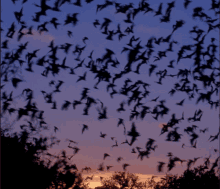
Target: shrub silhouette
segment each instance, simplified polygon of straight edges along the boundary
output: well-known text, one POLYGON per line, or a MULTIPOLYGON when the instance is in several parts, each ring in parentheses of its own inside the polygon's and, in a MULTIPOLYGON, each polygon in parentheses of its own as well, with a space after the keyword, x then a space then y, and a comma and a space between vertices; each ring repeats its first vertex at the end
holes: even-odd
POLYGON ((2 172, 5 174, 2 174, 2 188, 14 188, 33 189, 60 188, 66 189, 72 187, 75 189, 81 189, 88 188, 88 184, 85 184, 83 181, 82 175, 75 170, 75 166, 68 165, 66 159, 57 159, 53 166, 51 166, 51 160, 46 165, 46 162, 41 160, 39 155, 48 150, 48 146, 46 145, 47 137, 38 139, 35 145, 27 141, 29 134, 26 130, 21 132, 20 137, 17 133, 13 133, 12 136, 6 136, 4 131, 1 131, 2 151, 2 172), (66 171, 60 171, 61 169, 66 171))

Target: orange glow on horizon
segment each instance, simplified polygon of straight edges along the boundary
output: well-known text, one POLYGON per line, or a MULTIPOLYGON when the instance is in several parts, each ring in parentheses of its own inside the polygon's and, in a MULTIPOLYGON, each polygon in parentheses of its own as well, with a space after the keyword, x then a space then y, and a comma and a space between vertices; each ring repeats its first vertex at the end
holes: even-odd
MULTIPOLYGON (((104 177, 104 179, 109 179, 112 175, 112 173, 107 173, 109 174, 94 174, 93 178, 93 180, 92 181, 88 181, 89 185, 90 188, 95 189, 95 187, 102 186, 102 184, 100 180, 100 176, 104 177)), ((159 176, 151 174, 153 175, 146 175, 135 173, 134 174, 139 178, 138 182, 145 182, 153 176, 155 176, 154 180, 157 182, 161 180, 161 178, 165 176, 166 175, 161 175, 159 176)), ((87 176, 92 176, 93 174, 85 174, 87 175, 83 175, 84 180, 87 176)))

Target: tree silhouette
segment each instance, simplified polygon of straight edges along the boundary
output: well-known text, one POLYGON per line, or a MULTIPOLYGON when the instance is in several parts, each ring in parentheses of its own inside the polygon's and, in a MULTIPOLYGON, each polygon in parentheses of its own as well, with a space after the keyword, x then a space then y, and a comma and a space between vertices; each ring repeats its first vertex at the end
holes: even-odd
POLYGON ((161 179, 161 181, 157 182, 154 181, 153 178, 149 181, 147 181, 147 187, 154 189, 182 189, 187 188, 192 189, 196 187, 197 188, 215 188, 217 189, 219 187, 220 181, 218 177, 215 172, 210 170, 205 170, 208 169, 206 165, 201 165, 197 167, 196 167, 192 170, 186 169, 182 175, 180 176, 176 175, 168 174, 161 179))
POLYGON ((139 178, 134 174, 127 172, 123 171, 125 172, 116 172, 108 179, 102 179, 101 184, 102 182, 102 187, 108 189, 106 188, 119 189, 125 189, 123 188, 132 189, 144 189, 146 187, 145 183, 141 182, 138 182, 139 178))
POLYGON ((13 133, 12 136, 5 136, 5 130, 1 131, 2 149, 2 162, 3 162, 1 171, 3 172, 2 177, 2 182, 1 184, 2 188, 14 188, 18 187, 27 188, 37 188, 35 189, 44 188, 58 188, 58 186, 62 186, 62 189, 72 187, 75 189, 83 189, 88 188, 88 184, 85 183, 83 179, 81 174, 76 171, 76 167, 68 165, 66 159, 57 159, 55 163, 52 166, 51 159, 47 161, 40 160, 39 155, 48 149, 48 146, 43 142, 47 140, 47 137, 39 139, 40 143, 39 145, 34 145, 26 140, 29 138, 29 134, 26 130, 22 132, 19 137, 17 133, 13 133), (62 169, 63 171, 59 170, 62 169))
MULTIPOLYGON (((7 115, 11 118, 16 115, 16 123, 23 121, 28 117, 27 125, 20 125, 21 131, 20 136, 14 133, 10 136, 5 135, 6 130, 1 130, 2 148, 2 170, 4 178, 2 182, 3 186, 11 188, 19 187, 28 188, 46 188, 52 184, 56 188, 60 186, 67 188, 73 185, 74 188, 83 188, 87 187, 82 178, 81 174, 77 173, 76 166, 67 164, 65 153, 60 158, 52 155, 46 155, 57 159, 56 163, 50 168, 41 159, 45 152, 56 143, 46 144, 49 139, 33 137, 33 141, 29 142, 30 134, 34 135, 48 129, 47 124, 44 119, 44 111, 39 109, 34 99, 35 91, 30 88, 24 88, 21 94, 15 97, 13 91, 6 91, 11 87, 17 91, 25 80, 24 75, 19 75, 22 71, 32 74, 37 73, 36 67, 44 69, 40 76, 46 79, 51 76, 59 80, 48 82, 50 87, 56 87, 52 91, 41 89, 42 95, 46 103, 52 105, 51 109, 55 110, 59 108, 63 111, 71 109, 75 110, 80 106, 84 106, 82 115, 87 117, 92 110, 96 106, 98 120, 103 121, 109 118, 108 113, 108 108, 105 103, 91 95, 88 88, 83 89, 80 100, 65 100, 61 106, 55 97, 56 93, 60 93, 62 86, 65 82, 58 79, 61 70, 77 77, 74 81, 81 83, 88 81, 88 74, 95 75, 94 80, 98 80, 92 88, 97 91, 100 83, 108 83, 106 90, 112 99, 117 95, 124 96, 128 100, 123 102, 117 112, 125 111, 126 105, 131 109, 129 118, 132 123, 131 130, 127 131, 121 117, 119 125, 124 125, 124 135, 131 137, 131 141, 123 142, 132 147, 141 136, 134 121, 139 119, 144 120, 147 116, 151 116, 157 121, 165 116, 170 116, 171 109, 167 107, 166 101, 156 98, 152 99, 151 102, 160 102, 153 107, 146 106, 144 102, 151 92, 147 89, 151 86, 148 82, 153 75, 160 78, 155 83, 162 85, 164 80, 171 77, 177 80, 169 93, 172 97, 176 92, 185 93, 190 100, 197 96, 196 104, 203 103, 209 104, 211 109, 219 107, 219 100, 214 101, 213 96, 218 94, 220 83, 217 79, 220 69, 213 64, 219 61, 216 57, 217 51, 216 39, 212 37, 208 39, 209 34, 216 29, 220 28, 220 24, 216 23, 217 19, 209 16, 200 5, 193 7, 192 19, 198 19, 208 27, 204 30, 197 26, 193 26, 189 33, 193 42, 179 48, 175 59, 171 60, 167 68, 162 69, 159 63, 172 53, 179 43, 173 37, 175 33, 186 25, 185 20, 175 20, 169 35, 160 37, 150 36, 146 43, 134 34, 136 26, 134 21, 138 14, 153 14, 156 19, 160 17, 160 23, 169 24, 171 20, 171 13, 176 5, 176 1, 167 3, 167 7, 164 14, 164 6, 161 2, 155 10, 146 0, 141 0, 136 7, 133 3, 123 4, 107 0, 102 4, 96 4, 96 14, 110 7, 114 7, 116 16, 119 12, 124 15, 126 19, 122 20, 115 29, 110 30, 110 25, 114 22, 106 17, 94 20, 92 24, 102 35, 106 35, 106 40, 121 42, 126 39, 129 43, 125 45, 120 53, 127 53, 127 61, 119 62, 117 58, 117 53, 107 47, 104 54, 100 57, 93 56, 93 50, 88 57, 81 57, 87 47, 88 36, 82 39, 82 45, 66 43, 60 45, 53 39, 47 47, 51 50, 39 56, 40 49, 29 50, 30 44, 26 37, 33 36, 35 31, 42 35, 50 31, 50 23, 57 31, 61 26, 61 19, 59 24, 58 19, 46 13, 51 11, 58 14, 66 4, 79 8, 83 5, 81 0, 74 2, 61 0, 51 1, 44 0, 30 5, 37 8, 39 12, 34 12, 31 20, 23 20, 26 0, 22 0, 22 7, 14 12, 14 20, 8 28, 1 28, 1 35, 3 39, 1 46, 1 119, 7 115), (178 69, 176 73, 171 72, 176 62, 175 68, 184 59, 194 61, 190 69, 178 69), (26 104, 22 107, 14 106, 15 99, 23 97, 26 104), (135 80, 143 70, 148 72, 145 80, 135 80), (75 48, 72 52, 75 59, 71 58, 76 66, 71 65, 69 59, 70 48, 75 48), (123 85, 119 86, 118 82, 131 74, 135 74, 135 78, 123 80, 123 85), (156 49, 157 45, 167 45, 166 49, 160 50, 156 49), (66 57, 61 58, 58 54, 62 51, 66 57), (198 84, 203 85, 204 91, 198 88, 198 84), (17 46, 13 43, 16 35, 17 46), (204 41, 209 41, 208 46, 204 45, 204 41), (82 67, 84 72, 77 73, 82 67), (205 71, 212 71, 206 75, 205 71), (9 181, 13 177, 15 182, 9 181), (123 32, 122 25, 126 28, 123 32), (119 66, 124 69, 120 71, 119 66)), ((184 112, 181 118, 176 119, 176 114, 172 114, 170 121, 161 128, 161 135, 167 133, 167 142, 179 142, 184 133, 178 134, 176 125, 184 119, 184 112)), ((126 178, 125 173, 115 174, 111 181, 102 182, 105 187, 117 187, 125 188, 144 187, 138 184, 135 176, 126 178)), ((166 182, 166 187, 190 187, 188 183, 191 177, 195 177, 196 183, 199 177, 194 176, 199 173, 187 170, 182 180, 174 176, 166 182)), ((156 149, 157 145, 153 145, 154 139, 148 139, 144 150, 137 146, 137 155, 142 162, 144 157, 149 158, 152 151, 156 149)), ((63 28, 70 25, 75 28, 80 24, 80 13, 67 13, 62 21, 63 28)), ((196 125, 183 130, 190 136, 191 147, 196 148, 197 140, 200 136, 196 132, 196 125)), ((196 110, 194 116, 187 118, 188 122, 194 122, 201 121, 203 110, 196 110)), ((173 170, 176 161, 185 162, 181 159, 169 154, 170 160, 167 171, 173 170)), ((212 0, 209 10, 218 15, 219 4, 212 0)), ((213 177, 213 184, 217 183, 212 171, 204 173, 200 170, 201 178, 213 177)), ((211 143, 219 138, 220 131, 215 135, 211 135, 209 139, 211 143)), ((191 6, 191 1, 185 1, 181 4, 186 9, 191 6)), ((184 99, 175 104, 179 107, 184 106, 184 99)), ((89 127, 85 124, 82 133, 89 131, 89 127)), ((73 32, 68 29, 66 33, 70 39, 73 32)), ((96 2, 92 0, 85 0, 85 5, 96 2)), ((78 152, 79 148, 72 147, 75 151, 74 156, 78 152)), ((13 4, 18 5, 19 1, 12 0, 13 4)), ((202 187, 206 186, 198 181, 198 185, 202 187)), ((160 162, 160 172, 164 162, 160 162)), ((59 129, 55 126, 54 133, 59 129)), ((124 163, 124 168, 130 164, 124 163)), ((193 181, 190 186, 195 186, 193 181)))

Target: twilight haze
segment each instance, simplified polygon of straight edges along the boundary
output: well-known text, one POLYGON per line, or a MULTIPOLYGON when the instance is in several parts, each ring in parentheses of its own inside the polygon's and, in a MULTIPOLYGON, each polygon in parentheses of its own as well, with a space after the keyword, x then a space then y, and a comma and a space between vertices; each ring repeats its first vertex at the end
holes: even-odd
MULTIPOLYGON (((195 93, 194 98, 190 99, 185 92, 177 91, 172 97, 169 93, 176 83, 182 85, 179 80, 186 77, 166 77, 162 79, 162 85, 158 83, 160 74, 155 74, 161 70, 167 69, 167 75, 177 74, 179 69, 194 70, 194 57, 190 59, 182 59, 177 63, 177 54, 182 46, 194 44, 195 33, 188 33, 195 26, 207 32, 208 24, 198 18, 192 19, 193 9, 198 6, 203 7, 205 11, 210 17, 215 18, 214 11, 210 11, 211 1, 193 0, 186 10, 183 5, 183 0, 175 1, 175 7, 172 9, 170 23, 160 22, 161 15, 156 17, 154 12, 138 13, 132 20, 134 24, 133 33, 127 34, 119 41, 118 34, 113 35, 112 40, 106 40, 107 35, 103 34, 104 29, 99 29, 106 18, 111 19, 107 30, 116 32, 119 23, 122 32, 132 25, 124 22, 126 15, 121 13, 116 14, 115 5, 109 6, 96 13, 97 4, 103 4, 105 0, 96 0, 88 4, 83 0, 81 7, 66 3, 60 7, 61 12, 47 11, 47 16, 40 16, 40 22, 32 22, 32 16, 41 9, 33 4, 39 5, 40 1, 30 0, 23 4, 21 0, 14 4, 10 1, 4 0, 2 4, 1 16, 2 20, 1 26, 4 30, 1 37, 5 42, 7 31, 14 21, 16 27, 16 31, 12 39, 8 43, 9 49, 17 49, 19 44, 29 42, 25 52, 32 52, 38 49, 37 58, 33 58, 33 72, 27 72, 27 62, 22 67, 22 72, 16 76, 23 80, 16 89, 10 83, 2 89, 8 93, 13 90, 13 96, 18 97, 13 105, 17 108, 25 105, 25 99, 20 95, 25 88, 31 88, 34 92, 34 100, 40 110, 44 110, 44 120, 50 130, 39 133, 34 136, 56 136, 61 142, 50 150, 50 153, 58 155, 65 149, 69 157, 73 155, 73 149, 68 147, 69 143, 66 139, 74 140, 79 144, 72 144, 81 150, 69 160, 80 170, 86 166, 91 167, 91 171, 82 173, 85 177, 95 175, 90 183, 91 188, 101 185, 100 176, 108 177, 116 171, 123 171, 123 164, 128 163, 127 171, 137 174, 143 182, 152 175, 163 176, 168 172, 167 167, 169 160, 167 154, 171 151, 173 155, 185 160, 201 157, 192 167, 202 164, 205 157, 211 156, 210 162, 214 162, 219 152, 215 153, 213 149, 219 149, 219 141, 208 142, 209 136, 217 134, 219 122, 218 117, 218 108, 211 108, 207 101, 196 103, 199 93, 195 93), (154 61, 158 51, 163 51, 169 47, 168 43, 154 44, 154 51, 147 63, 140 67, 139 74, 131 72, 114 81, 116 93, 111 97, 112 87, 107 93, 106 88, 109 83, 105 81, 100 82, 95 89, 94 85, 99 81, 87 66, 90 60, 89 55, 93 51, 92 58, 95 62, 105 54, 107 49, 113 51, 112 59, 121 63, 115 67, 109 66, 108 70, 111 74, 110 83, 114 76, 123 70, 128 61, 128 51, 121 53, 124 47, 131 48, 128 44, 133 35, 136 40, 132 42, 133 48, 139 43, 143 48, 141 52, 147 51, 146 44, 150 38, 154 37, 158 40, 161 36, 165 38, 173 32, 173 25, 180 20, 185 20, 183 26, 174 31, 170 41, 177 41, 177 44, 173 43, 173 52, 167 52, 166 57, 162 57, 159 61, 154 61), (120 94, 119 90, 123 87, 124 81, 129 78, 132 82, 127 85, 134 84, 137 80, 150 84, 146 88, 150 93, 140 101, 145 106, 150 107, 151 112, 161 100, 165 100, 164 105, 169 108, 169 112, 162 117, 158 116, 157 120, 153 118, 156 114, 147 113, 143 120, 139 118, 130 120, 130 114, 135 105, 134 101, 128 106, 128 98, 132 93, 127 96, 120 94), (83 66, 74 70, 75 74, 71 74, 69 69, 61 69, 58 75, 53 76, 50 71, 47 77, 42 75, 45 68, 35 65, 39 58, 51 54, 49 46, 52 40, 55 46, 60 46, 66 43, 72 44, 68 53, 61 49, 57 50, 57 61, 60 65, 66 56, 65 65, 74 68, 84 59, 83 66), (178 133, 183 134, 178 142, 166 141, 168 132, 160 135, 163 124, 167 124, 174 113, 177 119, 181 119, 184 111, 184 119, 174 126, 178 128, 178 133), (90 88, 88 95, 96 100, 97 104, 91 105, 87 115, 83 115, 86 99, 74 109, 71 104, 67 111, 61 109, 66 100, 70 102, 81 99, 81 94, 84 88, 90 88), (17 42, 18 32, 21 26, 15 18, 14 12, 19 12, 23 6, 23 19, 27 26, 22 32, 27 33, 29 27, 33 25, 33 35, 25 35, 17 42), (138 156, 137 146, 144 150, 149 137, 153 139, 157 148, 149 153, 149 158, 145 157, 141 160, 138 156), (57 109, 51 109, 52 104, 47 104, 41 91, 48 93, 53 92, 60 79, 64 83, 59 87, 60 92, 53 93, 53 98, 56 102, 57 109), (199 126, 194 130, 199 136, 196 140, 196 148, 191 147, 190 138, 192 137, 183 130, 193 125, 199 126), (126 141, 131 142, 132 137, 127 134, 131 130, 133 122, 139 135, 132 145, 120 144, 126 141), (73 23, 64 25, 67 15, 71 15, 78 12, 78 21, 74 27, 73 23), (203 113, 200 122, 187 121, 194 116, 195 111, 200 109, 203 113), (102 111, 102 102, 107 109, 107 119, 99 119, 98 109, 102 111), (77 45, 81 48, 85 46, 80 56, 80 61, 75 60, 79 53, 72 53, 77 45), (38 25, 48 22, 46 26, 48 30, 39 34, 38 25), (167 163, 162 172, 157 172, 158 161, 167 163), (49 22, 54 16, 59 24, 56 28, 49 22), (158 66, 149 77, 150 63, 158 66), (126 131, 125 136, 123 124, 117 127, 119 118, 123 118, 126 131), (123 101, 125 110, 120 112, 116 111, 123 101), (105 167, 104 171, 97 170, 101 162, 105 167), (173 64, 174 68, 168 67, 170 60, 175 60, 173 64), (100 25, 94 27, 93 23, 98 18, 100 25), (86 72, 86 79, 76 82, 86 72), (83 125, 87 125, 89 129, 82 132, 83 125), (175 105, 184 99, 183 106, 175 105), (67 36, 67 31, 73 32, 71 37, 67 36), (104 152, 110 155, 103 160, 104 152), (113 166, 110 170, 105 170, 108 165, 113 166), (203 133, 199 129, 203 130, 208 127, 208 131, 203 133), (117 161, 117 157, 124 157, 121 161, 117 161), (49 85, 51 80, 55 81, 54 85, 49 85), (100 132, 107 135, 100 138, 100 132), (134 147, 137 153, 130 153, 134 147), (59 129, 54 133, 54 125, 59 129), (157 101, 150 101, 158 97, 157 101), (118 146, 112 147, 117 142, 118 146), (84 40, 84 36, 89 39, 84 40), (111 137, 115 137, 112 141, 111 137)), ((205 51, 212 38, 216 38, 215 45, 219 39, 218 29, 213 29, 205 38, 203 46, 205 51)), ((163 2, 162 14, 164 14, 168 4, 172 0, 149 0, 152 9, 157 10, 161 2, 163 2)), ((186 162, 178 164, 168 173, 181 175, 187 167, 186 162)), ((211 89, 210 85, 205 89, 202 83, 195 79, 190 74, 189 79, 191 83, 196 83, 201 93, 211 89)), ((20 132, 20 124, 27 124, 25 117, 13 124, 13 132, 20 132)), ((126 4, 132 3, 136 9, 141 1, 127 0, 117 0, 117 3, 126 4)), ((9 120, 1 120, 12 124, 16 119, 16 114, 12 115, 9 120)), ((214 93, 211 101, 217 101, 219 96, 214 93)), ((48 6, 53 6, 54 1, 47 1, 48 6)), ((205 70, 205 74, 211 75, 212 71, 205 70)), ((217 60, 212 67, 219 67, 217 60)), ((8 49, 2 49, 3 56, 8 49)), ((137 63, 131 69, 135 71, 137 63)), ((140 91, 144 92, 144 88, 140 87, 140 91)), ((141 107, 136 109, 141 112, 141 107)), ((219 51, 217 47, 217 55, 219 51)))

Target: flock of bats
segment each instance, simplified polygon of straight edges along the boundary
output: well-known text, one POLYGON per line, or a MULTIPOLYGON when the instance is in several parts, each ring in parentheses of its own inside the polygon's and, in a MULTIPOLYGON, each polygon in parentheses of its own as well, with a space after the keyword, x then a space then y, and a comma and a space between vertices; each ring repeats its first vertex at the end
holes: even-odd
MULTIPOLYGON (((113 75, 109 72, 109 67, 116 69, 121 64, 115 56, 115 52, 107 48, 105 53, 101 58, 93 59, 93 50, 88 57, 88 61, 86 64, 86 58, 82 59, 81 55, 87 46, 88 36, 81 39, 84 46, 76 45, 72 53, 77 56, 74 61, 78 64, 74 67, 68 66, 66 64, 70 50, 74 45, 69 43, 57 45, 52 40, 48 47, 50 51, 42 57, 38 57, 37 54, 40 49, 37 49, 32 52, 27 52, 23 59, 24 50, 28 51, 29 42, 21 43, 15 50, 9 51, 8 43, 13 39, 17 30, 17 41, 20 41, 24 36, 33 35, 34 26, 26 24, 23 18, 23 10, 27 0, 22 0, 22 8, 14 13, 17 24, 14 21, 9 29, 1 28, 1 32, 6 32, 6 39, 2 43, 1 48, 5 50, 4 56, 1 62, 2 72, 1 79, 4 84, 0 86, 2 90, 7 82, 11 81, 14 88, 17 88, 22 79, 16 76, 20 67, 26 65, 25 71, 33 72, 33 66, 39 66, 43 68, 42 76, 47 78, 50 73, 55 77, 59 75, 61 69, 68 71, 72 75, 76 75, 77 69, 82 68, 86 70, 83 75, 78 75, 76 82, 81 82, 86 81, 88 72, 94 73, 96 82, 94 89, 98 90, 98 86, 100 82, 107 82, 106 90, 112 98, 116 95, 123 95, 129 99, 120 103, 117 111, 118 113, 126 111, 125 105, 130 106, 132 102, 135 104, 130 114, 130 121, 132 121, 131 131, 127 131, 123 119, 119 118, 117 126, 124 126, 124 134, 131 137, 130 141, 126 140, 121 144, 126 144, 132 146, 140 135, 133 120, 138 119, 144 120, 146 114, 152 114, 155 120, 168 114, 170 110, 165 104, 166 100, 160 100, 158 104, 152 109, 141 102, 151 93, 146 89, 151 85, 141 80, 134 82, 128 78, 124 81, 124 85, 118 90, 114 89, 117 87, 117 80, 122 79, 126 74, 133 73, 140 74, 140 69, 144 65, 149 67, 149 78, 154 72, 159 78, 157 84, 162 85, 163 79, 170 77, 180 79, 169 92, 172 97, 177 91, 184 92, 191 99, 198 95, 196 102, 197 105, 200 101, 209 103, 211 108, 215 108, 219 107, 219 101, 212 101, 212 96, 214 93, 218 94, 218 89, 220 82, 216 79, 219 74, 220 69, 213 66, 214 62, 218 60, 215 55, 217 51, 216 39, 212 37, 210 43, 207 48, 203 47, 204 40, 212 30, 220 27, 217 18, 212 18, 205 13, 203 7, 194 7, 192 15, 193 19, 199 18, 202 22, 206 23, 208 27, 207 31, 202 30, 198 26, 194 26, 192 30, 189 31, 189 35, 196 35, 193 39, 195 44, 187 45, 183 45, 180 49, 177 55, 177 60, 171 60, 166 69, 156 71, 159 67, 156 62, 166 58, 169 53, 173 52, 173 46, 180 43, 172 39, 173 34, 186 23, 184 20, 178 20, 172 27, 172 31, 169 36, 157 38, 155 37, 150 37, 145 45, 141 43, 140 37, 136 38, 134 32, 134 19, 139 14, 148 14, 153 13, 155 17, 160 17, 160 22, 170 23, 171 13, 175 6, 176 0, 168 3, 164 13, 164 3, 160 3, 158 9, 154 10, 146 0, 139 2, 138 7, 134 7, 134 3, 123 4, 112 1, 106 0, 104 4, 97 4, 96 14, 111 6, 115 8, 115 14, 122 13, 127 18, 122 21, 129 26, 122 32, 121 27, 122 23, 119 23, 114 30, 109 30, 109 25, 113 22, 109 18, 99 19, 95 19, 93 23, 95 28, 99 28, 103 35, 106 35, 106 40, 116 40, 120 41, 130 35, 130 40, 122 50, 121 53, 127 52, 127 63, 122 71, 113 75), (194 60, 194 70, 181 69, 175 74, 168 74, 168 70, 174 69, 174 62, 178 63, 183 59, 187 59, 194 60), (169 48, 157 52, 156 56, 151 56, 156 50, 155 45, 167 44, 169 48), (189 80, 190 75, 194 81, 202 83, 208 93, 202 93, 198 88, 196 83, 189 80), (63 50, 66 55, 64 59, 60 62, 57 56, 58 50, 63 50), (211 75, 205 75, 204 70, 212 70, 211 75), (152 64, 148 64, 151 58, 153 58, 152 64), (21 29, 16 30, 17 26, 21 29)), ((74 28, 80 20, 80 13, 67 14, 65 20, 54 17, 43 23, 40 21, 42 17, 46 17, 48 11, 53 11, 59 14, 64 4, 76 6, 80 8, 83 4, 81 0, 76 0, 74 3, 69 0, 56 0, 53 5, 51 1, 41 0, 39 4, 32 4, 40 9, 33 14, 32 21, 39 23, 36 29, 40 34, 43 32, 49 32, 47 25, 52 25, 57 30, 61 27, 71 24, 74 28)), ((19 120, 24 116, 30 116, 32 121, 28 121, 28 125, 20 125, 21 130, 28 128, 33 132, 38 130, 31 122, 36 118, 39 122, 40 128, 47 128, 43 116, 44 111, 39 110, 33 100, 33 91, 29 88, 25 88, 22 93, 27 103, 23 108, 16 109, 10 106, 13 101, 13 90, 9 95, 5 90, 2 94, 2 114, 9 113, 18 113, 17 120, 19 120)), ((96 99, 89 95, 90 88, 84 88, 81 94, 81 98, 72 102, 66 100, 61 106, 61 110, 67 110, 72 106, 74 110, 79 106, 84 106, 83 115, 88 116, 91 107, 100 104, 97 108, 98 114, 98 120, 108 119, 107 108, 99 99, 96 99)), ((176 118, 175 112, 171 117, 167 124, 163 124, 160 136, 168 132, 166 141, 179 142, 182 135, 177 132, 178 127, 173 127, 184 119, 184 111, 181 118, 176 118)), ((46 103, 52 104, 52 109, 57 109, 57 103, 54 98, 54 94, 61 92, 60 88, 65 82, 58 79, 58 81, 53 80, 49 82, 49 86, 55 89, 51 92, 41 91, 46 103)), ((144 150, 140 147, 134 147, 131 153, 138 153, 138 156, 142 161, 144 157, 149 158, 150 153, 156 149, 155 140, 149 137, 144 150)), ((197 140, 200 136, 196 133, 197 125, 185 127, 184 131, 190 136, 190 141, 191 147, 196 148, 197 140)), ((181 164, 186 161, 179 158, 168 152, 169 162, 167 166, 169 171, 174 167, 176 162, 181 162, 181 164)), ((200 121, 204 111, 199 109, 195 111, 194 116, 188 118, 188 122, 195 122, 200 121)), ((68 147, 74 150, 73 155, 68 158, 70 159, 79 152, 80 148, 70 145, 78 142, 68 139, 69 143, 68 147)), ((218 15, 219 3, 213 0, 210 9, 218 15)), ((187 161, 188 170, 201 156, 187 161)), ((215 136, 211 135, 209 139, 210 142, 217 140, 220 133, 218 132, 215 136)), ((190 5, 191 1, 184 0, 183 5, 186 10, 190 5)), ((111 148, 120 146, 114 136, 110 138, 115 142, 111 148)), ((88 125, 83 124, 82 129, 82 134, 89 129, 88 125)), ((158 171, 161 172, 165 162, 159 162, 158 171)), ((65 32, 70 39, 73 36, 73 32, 69 30, 65 32)), ((206 168, 211 164, 208 157, 205 161, 206 168)), ((185 98, 175 105, 183 106, 185 98)), ((205 133, 209 128, 200 129, 200 133, 205 133)), ((103 163, 99 166, 98 170, 103 171, 104 167, 103 163)), ((211 169, 217 168, 217 158, 211 169)), ((103 160, 110 156, 108 153, 104 153, 103 160)), ((100 137, 104 138, 108 135, 100 132, 100 137)), ((94 3, 94 0, 85 0, 86 3, 94 3)), ((123 167, 124 171, 129 164, 125 163, 123 167)), ((118 156, 117 161, 119 162, 124 159, 118 156)), ((92 168, 86 167, 82 170, 88 171, 92 168)), ((18 0, 11 0, 17 6, 18 0)), ((62 151, 62 157, 66 157, 65 151, 62 151)), ((156 102, 160 96, 150 101, 156 102)), ((55 134, 59 128, 54 126, 55 134)), ((113 166, 105 166, 108 170, 113 166)), ((46 154, 50 156, 55 156, 48 153, 46 154)), ((187 145, 182 144, 182 148, 187 145)), ((36 143, 39 140, 35 138, 36 143)), ((91 176, 86 179, 92 179, 91 176)), ((215 148, 215 152, 219 151, 215 148)))

